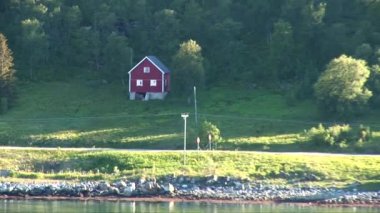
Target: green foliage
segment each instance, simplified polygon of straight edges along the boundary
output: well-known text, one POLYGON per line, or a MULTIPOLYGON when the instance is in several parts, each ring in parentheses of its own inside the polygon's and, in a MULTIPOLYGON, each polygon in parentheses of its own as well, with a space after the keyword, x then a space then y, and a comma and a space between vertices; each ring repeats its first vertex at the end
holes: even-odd
POLYGON ((27 67, 28 73, 23 73, 30 79, 36 79, 41 77, 38 71, 46 61, 48 53, 48 43, 47 36, 44 31, 42 23, 38 19, 34 18, 32 19, 26 19, 21 22, 22 32, 21 42, 25 51, 23 53, 23 58, 27 63, 27 67))
POLYGON ((1 111, 4 112, 8 107, 8 103, 12 104, 14 102, 15 96, 15 72, 14 68, 12 52, 8 47, 7 41, 6 37, 2 34, 0 32, 0 90, 1 106, 1 111))
POLYGON ((366 107, 368 101, 372 94, 365 86, 370 73, 365 61, 356 59, 345 55, 343 55, 338 58, 333 59, 327 66, 326 70, 322 73, 317 82, 314 86, 316 99, 320 109, 324 113, 330 115, 336 115, 342 117, 351 116, 362 111, 362 109, 366 107))
POLYGON ((214 142, 219 142, 222 140, 221 133, 218 127, 212 123, 208 121, 203 121, 201 125, 199 134, 203 140, 204 141, 208 141, 208 135, 211 134, 211 140, 214 142))
POLYGON ((271 42, 270 43, 270 53, 269 60, 270 74, 266 76, 273 81, 286 80, 293 79, 295 76, 295 62, 294 64, 295 59, 294 54, 295 46, 293 38, 293 29, 290 23, 283 20, 278 20, 274 25, 274 30, 271 42))
POLYGON ((355 52, 355 56, 358 58, 363 59, 367 61, 369 61, 369 60, 371 56, 373 51, 371 46, 367 43, 364 43, 362 44, 356 48, 355 52))
POLYGON ((305 71, 296 64, 311 61, 318 70, 334 57, 343 53, 355 54, 372 62, 376 61, 376 49, 379 42, 379 2, 353 1, 348 3, 341 1, 332 2, 324 1, 278 1, 270 0, 240 1, 221 0, 217 3, 196 0, 188 1, 179 0, 173 1, 146 0, 142 1, 127 0, 123 1, 96 1, 92 2, 82 1, 41 0, 35 1, 3 3, 1 7, 0 27, 10 40, 11 46, 20 67, 18 75, 24 77, 42 79, 45 73, 40 72, 41 67, 48 70, 46 75, 57 76, 57 67, 63 66, 80 68, 80 75, 91 69, 93 75, 97 77, 109 68, 109 57, 118 58, 118 51, 110 54, 107 45, 109 36, 115 34, 128 39, 128 45, 134 50, 137 60, 144 55, 154 54, 168 62, 173 55, 179 42, 193 37, 203 48, 203 55, 210 66, 205 65, 207 70, 207 82, 214 84, 225 82, 227 76, 229 80, 237 80, 250 83, 253 77, 260 77, 260 81, 272 82, 276 76, 285 81, 296 78, 300 82, 305 71))
POLYGON ((380 106, 380 66, 378 65, 372 65, 370 69, 371 72, 370 77, 368 81, 368 85, 369 89, 373 92, 373 96, 370 100, 371 105, 375 108, 378 106, 380 106))
POLYGON ((370 128, 361 125, 359 128, 353 128, 348 125, 335 125, 327 128, 320 124, 319 123, 318 127, 314 127, 307 131, 306 132, 306 140, 318 146, 333 146, 342 148, 346 148, 353 145, 360 146, 370 141, 372 137, 372 134, 370 128))
POLYGON ((176 52, 178 48, 179 44, 180 26, 180 22, 178 18, 178 12, 174 10, 166 9, 158 11, 153 15, 153 19, 155 27, 153 32, 154 36, 150 40, 153 45, 151 44, 152 52, 159 54, 156 55, 164 61, 170 61, 172 57, 176 52))
POLYGON ((113 33, 108 36, 104 51, 105 55, 105 68, 104 77, 109 80, 119 80, 124 78, 126 74, 126 70, 132 69, 132 50, 128 46, 127 38, 125 36, 121 36, 113 33))
POLYGON ((196 86, 201 89, 204 85, 205 75, 205 70, 203 64, 204 59, 201 53, 201 48, 196 41, 192 40, 188 40, 180 45, 180 48, 176 54, 173 58, 173 74, 172 72, 174 86, 177 92, 182 94, 187 93, 192 90, 193 86, 196 86))
MULTIPOLYGON (((202 47, 203 69, 208 72, 203 81, 212 86, 228 82, 259 83, 265 85, 291 81, 297 84, 302 84, 308 71, 301 65, 310 63, 314 69, 319 70, 334 57, 346 53, 367 60, 370 64, 378 63, 379 25, 379 3, 363 1, 318 1, 314 0, 294 1, 257 0, 253 1, 242 1, 220 0, 219 2, 194 0, 189 1, 179 0, 172 1, 150 0, 136 1, 132 0, 116 1, 79 1, 45 0, 22 2, 9 0, 1 5, 0 27, 7 36, 17 61, 18 77, 38 80, 70 78, 75 74, 90 76, 94 78, 120 79, 120 73, 128 71, 130 60, 129 48, 134 50, 132 61, 135 62, 145 55, 153 54, 166 61, 170 61, 182 41, 192 38, 202 47)), ((315 79, 311 79, 306 88, 310 88, 315 79)), ((174 66, 173 73, 180 67, 174 66)))

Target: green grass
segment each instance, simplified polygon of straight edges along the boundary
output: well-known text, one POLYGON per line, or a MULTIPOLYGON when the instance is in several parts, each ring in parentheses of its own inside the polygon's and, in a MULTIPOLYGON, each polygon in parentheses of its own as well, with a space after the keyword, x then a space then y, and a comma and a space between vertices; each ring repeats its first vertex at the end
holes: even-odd
POLYGON ((205 176, 209 175, 228 176, 247 178, 254 180, 269 180, 304 181, 298 177, 313 174, 319 178, 318 184, 331 184, 335 182, 340 185, 348 184, 354 182, 362 182, 364 187, 370 188, 377 187, 380 180, 380 156, 332 156, 284 154, 270 154, 229 151, 199 152, 195 151, 187 153, 185 167, 183 163, 183 152, 170 152, 112 151, 65 151, 58 149, 53 151, 0 150, 0 169, 12 171, 12 178, 81 180, 114 179, 125 177, 129 178, 139 176, 156 177, 167 175, 205 176))
MULTIPOLYGON (((124 88, 118 84, 110 84, 88 85, 85 81, 74 80, 69 82, 55 82, 21 83, 17 105, 8 112, 0 117, 0 144, 5 145, 62 147, 94 147, 169 149, 181 149, 183 141, 183 120, 180 116, 180 112, 191 112, 188 121, 188 144, 190 149, 195 148, 196 131, 193 112, 194 108, 193 103, 188 103, 186 98, 169 97, 166 101, 130 101, 124 88)), ((217 125, 221 131, 224 141, 218 145, 219 149, 242 150, 299 151, 340 151, 338 150, 329 150, 319 147, 314 147, 304 143, 304 130, 316 125, 320 122, 316 108, 312 101, 304 101, 288 106, 283 95, 265 90, 247 90, 243 87, 237 86, 232 89, 228 88, 218 87, 207 90, 198 90, 198 108, 200 121, 207 120, 217 125)), ((376 120, 372 118, 380 112, 371 112, 372 116, 363 117, 359 123, 371 123, 374 134, 374 139, 372 143, 365 144, 363 150, 380 152, 380 126, 376 126, 376 120)), ((206 139, 202 138, 201 146, 206 148, 206 139)), ((351 152, 353 150, 342 150, 351 152)))

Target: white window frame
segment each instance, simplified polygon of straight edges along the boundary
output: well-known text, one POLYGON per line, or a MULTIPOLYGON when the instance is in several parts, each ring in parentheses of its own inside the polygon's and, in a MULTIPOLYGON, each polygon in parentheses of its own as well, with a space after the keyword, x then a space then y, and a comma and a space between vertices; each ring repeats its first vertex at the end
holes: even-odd
POLYGON ((143 86, 143 80, 139 79, 137 79, 136 82, 136 86, 141 87, 143 86))
POLYGON ((152 87, 156 87, 157 85, 157 80, 153 80, 155 79, 151 80, 150 81, 150 86, 152 87))
POLYGON ((150 67, 144 67, 143 70, 144 73, 150 73, 150 67))

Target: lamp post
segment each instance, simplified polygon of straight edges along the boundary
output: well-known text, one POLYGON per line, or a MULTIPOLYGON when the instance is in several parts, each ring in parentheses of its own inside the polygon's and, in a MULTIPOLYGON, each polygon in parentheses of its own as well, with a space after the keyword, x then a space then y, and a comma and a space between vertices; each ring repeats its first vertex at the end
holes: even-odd
POLYGON ((186 137, 187 133, 186 130, 187 122, 186 118, 187 119, 189 115, 188 113, 182 113, 181 116, 184 120, 184 157, 183 162, 184 160, 184 166, 186 163, 186 137))

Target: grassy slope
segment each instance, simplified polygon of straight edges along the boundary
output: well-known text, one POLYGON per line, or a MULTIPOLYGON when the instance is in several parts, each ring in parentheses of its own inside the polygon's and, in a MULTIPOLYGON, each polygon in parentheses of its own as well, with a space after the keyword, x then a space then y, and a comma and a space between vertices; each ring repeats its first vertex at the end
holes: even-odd
MULTIPOLYGON (((90 147, 155 148, 178 149, 182 147, 183 121, 180 116, 180 112, 193 112, 193 105, 184 99, 175 99, 171 97, 164 101, 129 101, 121 85, 117 84, 110 84, 88 85, 84 82, 75 81, 71 82, 25 83, 20 86, 19 100, 16 107, 0 118, 0 143, 8 145, 62 146, 90 147)), ((200 115, 200 120, 209 120, 216 124, 221 130, 225 142, 219 146, 228 149, 255 150, 290 151, 315 150, 315 147, 305 146, 302 142, 302 131, 318 124, 318 118, 315 106, 311 101, 307 101, 288 106, 284 97, 279 94, 261 90, 250 90, 238 87, 233 89, 219 88, 214 88, 208 91, 198 90, 198 104, 200 115)), ((190 148, 194 148, 195 129, 194 118, 192 114, 188 121, 190 148)), ((374 123, 372 129, 376 130, 376 112, 367 117, 362 123, 374 123)), ((375 143, 377 143, 380 132, 375 132, 375 143)))
POLYGON ((199 152, 194 151, 187 154, 187 165, 183 166, 183 154, 179 152, 168 152, 160 153, 146 152, 96 151, 92 152, 86 151, 63 151, 58 149, 54 151, 42 151, 0 150, 0 169, 5 169, 13 171, 13 178, 38 178, 74 180, 79 179, 113 179, 123 177, 146 176, 177 175, 202 176, 208 175, 231 176, 255 179, 280 180, 285 177, 295 182, 306 175, 316 175, 320 180, 320 184, 328 183, 347 184, 356 181, 372 184, 371 189, 377 189, 380 177, 380 156, 318 156, 286 154, 265 154, 229 151, 225 152, 199 152))
MULTIPOLYGON (((128 101, 120 85, 108 85, 88 86, 81 82, 52 82, 48 83, 29 83, 21 86, 18 105, 6 114, 1 116, 0 125, 0 143, 18 145, 72 146, 82 146, 113 147, 182 149, 183 121, 179 113, 193 111, 193 105, 183 100, 171 98, 165 101, 128 101)), ((357 180, 364 183, 363 188, 379 188, 379 157, 355 157, 301 156, 262 154, 249 154, 233 152, 225 153, 193 153, 188 155, 188 167, 181 166, 182 158, 181 153, 167 153, 156 155, 151 153, 91 152, 64 152, 59 150, 54 152, 40 151, 16 151, 0 150, 0 169, 9 169, 13 171, 16 178, 91 179, 116 178, 120 176, 173 174, 198 175, 214 174, 256 178, 277 179, 283 174, 292 175, 303 173, 315 174, 327 183, 333 181, 347 183, 357 180), (115 166, 121 171, 117 174, 113 173, 115 166)), ((225 141, 222 145, 226 148, 256 150, 298 151, 308 149, 302 142, 302 131, 318 123, 314 105, 310 102, 303 102, 289 108, 281 95, 258 90, 250 91, 243 89, 235 89, 231 91, 221 88, 215 88, 209 91, 198 91, 200 120, 207 119, 218 125, 222 132, 225 141)), ((191 139, 194 135, 194 116, 188 119, 190 135, 189 146, 195 147, 191 139)), ((366 122, 377 122, 372 118, 365 118, 366 122)), ((380 132, 376 132, 376 137, 380 136, 380 132)))

